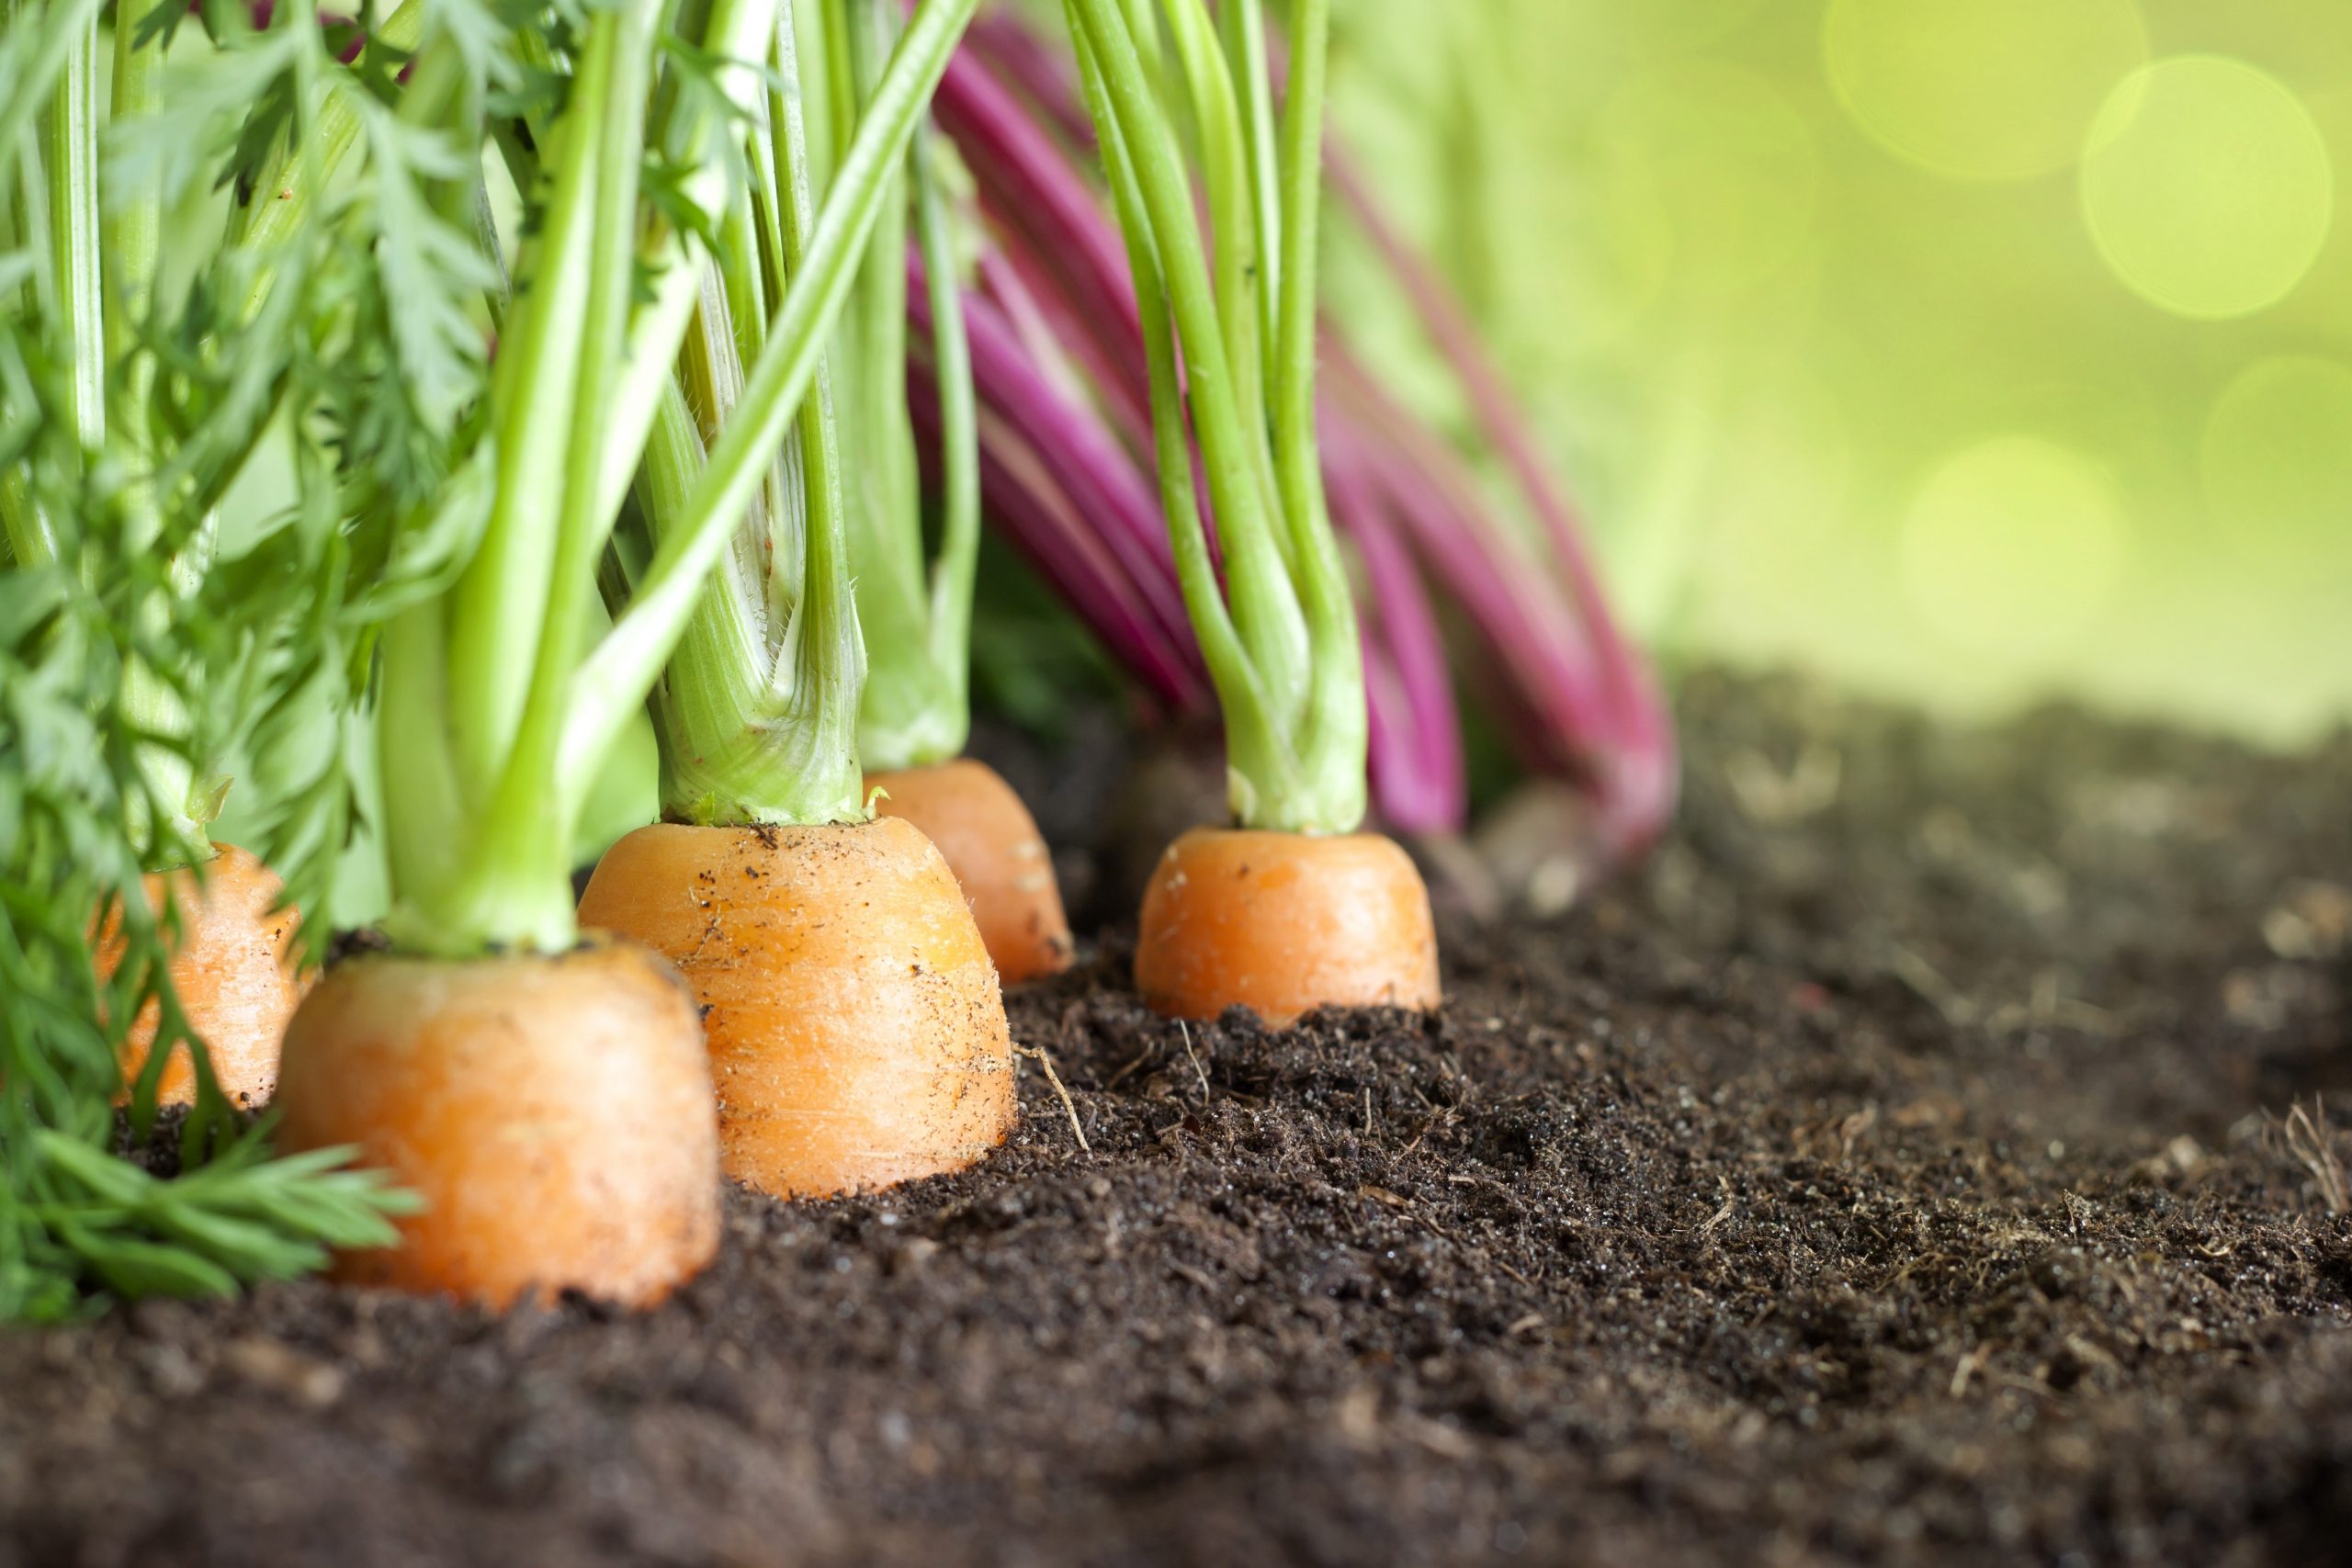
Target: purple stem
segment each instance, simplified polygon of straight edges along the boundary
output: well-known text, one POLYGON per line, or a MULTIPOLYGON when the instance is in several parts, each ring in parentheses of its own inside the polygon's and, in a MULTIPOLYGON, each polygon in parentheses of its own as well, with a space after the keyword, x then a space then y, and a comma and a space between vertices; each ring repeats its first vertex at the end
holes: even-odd
POLYGON ((1396 829, 1418 832, 1457 831, 1466 816, 1467 801, 1459 715, 1436 620, 1411 555, 1392 527, 1384 499, 1364 471, 1326 461, 1331 514, 1356 542, 1364 574, 1363 640, 1371 714, 1371 779, 1385 818, 1396 829))
POLYGON ((1672 728, 1652 678, 1616 627, 1581 539, 1581 523, 1550 478, 1520 412, 1461 307, 1428 262, 1386 217, 1344 150, 1333 145, 1325 163, 1332 187, 1403 286, 1426 330, 1464 386, 1487 437, 1511 470, 1523 495, 1545 528, 1553 551, 1567 575, 1570 592, 1622 713, 1626 743, 1657 754, 1630 764, 1621 784, 1636 795, 1627 826, 1639 836, 1634 852, 1657 836, 1672 815, 1677 791, 1672 728))
POLYGON ((972 58, 961 52, 951 62, 933 100, 933 115, 943 130, 955 141, 980 186, 987 210, 999 225, 1021 236, 1025 251, 1058 281, 1070 300, 1073 319, 1083 325, 1101 351, 1108 385, 1130 396, 1148 425, 1148 390, 1142 364, 1139 316, 1122 242, 1093 193, 1060 147, 1023 113, 1020 103, 972 58))
MULTIPOLYGON (((1035 454, 1048 482, 1087 518, 1167 642, 1185 650, 1187 664, 1200 668, 1166 536, 1150 487, 1128 455, 1086 408, 1070 401, 1025 353, 1007 316, 987 297, 967 292, 966 317, 977 399, 1035 454)), ((912 326, 923 338, 930 333, 929 304, 917 261, 909 293, 912 326)))
MULTIPOLYGON (((1206 694, 1189 645, 1172 647, 1090 517, 1057 487, 1038 451, 989 408, 979 410, 980 472, 989 516, 1066 602, 1073 605, 1102 642, 1163 702, 1181 712, 1204 707, 1206 694)), ((927 366, 917 360, 910 364, 909 396, 910 414, 926 463, 933 462, 940 430, 936 390, 927 366)))
POLYGON ((1516 737, 1532 748, 1531 763, 1583 780, 1594 796, 1600 840, 1613 861, 1630 860, 1655 839, 1673 798, 1671 752, 1645 732, 1643 709, 1622 703, 1593 654, 1589 630, 1550 574, 1523 559, 1520 547, 1498 535, 1484 515, 1476 480, 1456 455, 1398 412, 1384 419, 1376 404, 1385 397, 1336 355, 1330 363, 1335 395, 1355 405, 1374 404, 1361 425, 1347 417, 1326 418, 1324 434, 1329 463, 1371 469, 1414 540, 1419 557, 1476 627, 1500 666, 1511 707, 1530 722, 1516 728, 1516 737))
POLYGON ((966 33, 967 45, 1051 121, 1057 132, 1075 148, 1091 152, 1095 143, 1095 130, 1082 104, 1075 72, 1041 35, 1011 12, 994 11, 976 18, 966 33))

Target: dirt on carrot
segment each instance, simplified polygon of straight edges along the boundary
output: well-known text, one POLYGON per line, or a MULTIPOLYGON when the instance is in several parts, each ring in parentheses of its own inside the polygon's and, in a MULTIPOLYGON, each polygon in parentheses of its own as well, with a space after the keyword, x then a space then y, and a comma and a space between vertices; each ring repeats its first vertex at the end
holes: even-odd
POLYGON ((760 828, 656 825, 630 833, 604 856, 580 903, 582 924, 638 940, 674 962, 700 1005, 718 1097, 721 1145, 728 1174, 771 1194, 830 1196, 963 1168, 1002 1142, 1015 1115, 1012 1056, 1001 990, 978 929, 939 851, 910 822, 883 818, 858 825, 760 828))
MULTIPOLYGON (((1691 795, 1685 823, 1642 877, 1555 921, 1447 934, 1442 1012, 1324 1014, 1292 1031, 1159 1020, 1135 999, 1119 932, 1088 933, 1078 970, 1013 998, 1014 1038, 1052 1056, 1092 1148, 1084 1154, 1040 1068, 1022 1066, 1023 1124, 1004 1150, 968 1173, 872 1197, 799 1206, 736 1194, 715 1269, 650 1316, 575 1303, 507 1316, 311 1282, 219 1305, 153 1303, 75 1328, 0 1338, 0 1562, 1090 1563, 1609 1562, 1621 1564, 2330 1562, 2352 1519, 2352 1217, 2335 1211, 2352 1143, 2352 738, 2289 760, 2056 711, 1994 733, 1959 733, 1794 686, 1698 678, 1684 689, 1691 795)), ((1095 854, 1077 797, 1037 798, 1046 830, 1080 876, 1095 854)))

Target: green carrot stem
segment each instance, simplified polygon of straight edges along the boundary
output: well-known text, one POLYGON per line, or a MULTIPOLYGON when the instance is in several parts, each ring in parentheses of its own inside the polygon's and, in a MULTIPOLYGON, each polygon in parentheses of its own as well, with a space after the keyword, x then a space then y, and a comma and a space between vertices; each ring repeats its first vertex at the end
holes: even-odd
POLYGON ((485 536, 473 559, 447 598, 396 622, 386 656, 413 668, 387 672, 388 694, 399 684, 406 728, 386 732, 388 767, 418 774, 430 798, 481 803, 479 816, 391 818, 400 941, 426 950, 467 953, 503 943, 560 951, 575 935, 567 872, 571 822, 555 771, 566 690, 581 637, 584 596, 611 518, 596 512, 605 439, 628 334, 644 118, 660 0, 630 0, 592 15, 554 155, 552 190, 529 288, 517 304, 492 385, 487 463, 495 480, 485 536), (418 835, 447 835, 458 824, 464 863, 452 871, 435 863, 449 852, 401 841, 418 835))
POLYGON ((1100 131, 1102 153, 1117 215, 1124 229, 1145 342, 1157 470, 1181 590, 1226 717, 1229 793, 1238 817, 1250 820, 1268 800, 1288 797, 1291 767, 1272 707, 1222 595, 1215 566, 1198 523, 1198 502, 1164 282, 1123 135, 1109 107, 1106 88, 1093 51, 1082 35, 1076 39, 1082 90, 1100 131))
POLYGON ((1330 0, 1295 0, 1293 12, 1291 72, 1283 118, 1280 172, 1283 216, 1280 299, 1273 414, 1275 461, 1310 637, 1313 677, 1298 748, 1306 758, 1329 758, 1328 782, 1336 786, 1354 779, 1353 809, 1360 817, 1368 727, 1358 632, 1349 584, 1327 513, 1315 422, 1318 225, 1330 0))
POLYGON ((465 885, 487 927, 527 936, 545 951, 568 944, 574 931, 568 873, 574 811, 548 811, 548 799, 585 788, 557 774, 564 700, 582 641, 586 591, 614 518, 598 505, 597 480, 628 333, 646 100, 661 6, 653 0, 640 0, 617 11, 597 15, 580 62, 569 122, 572 129, 601 120, 593 146, 579 155, 589 193, 590 264, 584 282, 561 484, 545 615, 517 733, 476 851, 479 876, 465 885))
POLYGON ((1216 300, 1224 333, 1226 355, 1234 370, 1237 400, 1246 429, 1262 425, 1265 411, 1257 322, 1253 174, 1242 117, 1213 22, 1202 0, 1171 0, 1167 8, 1177 53, 1187 84, 1203 161, 1203 173, 1212 228, 1216 300))
POLYGON ((612 65, 610 35, 617 24, 608 12, 593 20, 572 87, 576 104, 562 118, 550 194, 534 262, 525 264, 532 280, 495 364, 491 401, 497 452, 497 492, 488 530, 455 593, 449 655, 453 701, 450 729, 460 775, 479 799, 495 793, 524 716, 551 605, 548 593, 564 502, 565 460, 582 364, 582 321, 599 246, 627 245, 635 225, 600 234, 596 228, 596 162, 609 127, 601 105, 612 65))
POLYGON ((96 457, 106 440, 106 334, 96 148, 97 28, 96 12, 76 26, 58 87, 45 115, 44 152, 52 285, 70 354, 67 414, 85 458, 96 457))
MULTIPOLYGON (((662 743, 663 809, 670 818, 705 823, 784 823, 853 820, 860 812, 853 723, 863 656, 853 619, 845 626, 830 608, 848 599, 849 586, 823 545, 842 533, 842 457, 835 443, 829 362, 819 365, 810 397, 783 445, 803 483, 793 490, 775 462, 762 477, 774 515, 763 518, 758 505, 734 534, 736 555, 704 588, 671 656, 651 705, 662 743)), ((804 79, 799 33, 780 27, 773 42, 777 91, 770 102, 771 137, 760 168, 775 180, 752 193, 775 274, 791 278, 804 270, 811 208, 805 141, 808 122, 796 88, 804 79)), ((704 466, 703 446, 696 440, 646 479, 648 508, 658 536, 690 505, 704 466)), ((726 303, 707 293, 696 335, 707 340, 724 331, 726 303)), ((707 341, 685 360, 719 357, 717 346, 707 341)), ((723 422, 707 417, 698 434, 717 439, 723 422)))
MULTIPOLYGON (((328 94, 295 142, 280 149, 254 186, 254 197, 232 212, 226 243, 267 253, 283 245, 311 216, 323 197, 330 196, 345 159, 356 141, 360 127, 358 107, 350 94, 328 94)), ((426 0, 402 0, 370 33, 369 47, 379 44, 413 51, 422 39, 427 8, 426 0)), ((271 276, 266 268, 255 280, 248 310, 270 288, 271 276)))
MULTIPOLYGON (((1235 380, 1236 401, 1262 509, 1276 516, 1281 503, 1268 434, 1264 354, 1272 338, 1261 336, 1255 175, 1256 157, 1216 30, 1201 0, 1167 0, 1166 8, 1190 92, 1209 208, 1216 302, 1235 380)), ((1287 573, 1297 572, 1293 531, 1277 526, 1272 533, 1287 573)))
MULTIPOLYGON (((142 357, 133 359, 140 326, 150 307, 160 249, 161 196, 151 181, 136 190, 111 190, 104 236, 107 259, 114 278, 113 309, 108 317, 107 351, 112 360, 130 363, 130 383, 121 405, 136 446, 143 451, 147 445, 145 395, 152 379, 152 366, 142 357)), ((110 115, 117 122, 154 114, 162 107, 163 50, 157 43, 142 48, 134 41, 147 14, 170 0, 120 0, 115 23, 110 115)))
MULTIPOLYGON (((843 725, 846 744, 812 749, 828 776, 810 786, 798 809, 842 811, 842 781, 854 778, 854 723, 864 657, 848 653, 858 638, 840 512, 820 498, 840 493, 821 469, 833 461, 820 373, 827 344, 854 281, 856 264, 885 197, 888 173, 899 162, 978 0, 925 0, 915 9, 854 140, 843 154, 834 189, 811 228, 806 226, 807 199, 797 189, 786 206, 789 287, 737 412, 714 446, 694 491, 664 533, 625 614, 581 668, 561 749, 568 775, 602 755, 627 714, 631 694, 650 686, 700 596, 703 577, 717 560, 767 470, 777 444, 796 417, 826 427, 819 441, 803 440, 804 487, 813 501, 807 526, 805 586, 786 646, 804 712, 823 713, 826 725, 843 725), (814 410, 803 406, 813 384, 820 399, 814 410)), ((778 54, 790 48, 790 29, 778 28, 778 54)), ((797 117, 797 99, 786 92, 783 108, 797 117)))
POLYGON ((933 366, 941 414, 941 546, 933 570, 931 626, 933 661, 949 682, 955 751, 961 751, 968 732, 969 645, 978 550, 981 511, 978 424, 968 336, 963 310, 960 264, 937 166, 943 152, 936 133, 926 130, 918 138, 913 164, 918 243, 922 254, 932 323, 933 366))
MULTIPOLYGON (((637 463, 664 396, 671 361, 695 306, 701 273, 695 237, 667 224, 656 224, 639 249, 639 273, 652 278, 653 299, 634 313, 624 359, 628 373, 613 405, 597 490, 599 515, 616 516, 634 479, 637 463)), ((725 62, 763 59, 776 21, 775 0, 715 0, 704 39, 706 51, 725 62)), ((718 115, 702 111, 673 139, 674 153, 692 167, 682 193, 685 200, 707 212, 719 205, 727 191, 728 162, 714 153, 724 127, 718 115)), ((758 107, 761 96, 757 73, 740 65, 725 69, 721 77, 736 111, 748 114, 758 107)))
POLYGON ((1272 104, 1271 75, 1266 49, 1261 0, 1225 0, 1219 8, 1220 28, 1230 68, 1239 81, 1244 134, 1250 152, 1251 188, 1255 220, 1251 227, 1256 290, 1254 299, 1260 317, 1260 344, 1272 344, 1276 341, 1278 303, 1282 283, 1282 201, 1277 167, 1277 127, 1272 104))
POLYGON ((1159 107, 1139 44, 1152 24, 1122 18, 1121 0, 1065 0, 1134 272, 1148 351, 1172 324, 1185 375, 1181 395, 1171 369, 1152 368, 1152 396, 1159 461, 1185 595, 1227 716, 1231 791, 1237 815, 1249 825, 1309 831, 1351 829, 1363 813, 1367 719, 1352 604, 1324 507, 1313 423, 1315 223, 1329 0, 1301 0, 1295 12, 1295 64, 1276 166, 1279 209, 1261 226, 1249 211, 1248 193, 1262 187, 1264 116, 1238 107, 1195 0, 1166 0, 1201 120, 1224 299, 1212 283, 1175 135, 1159 107), (1186 408, 1198 440, 1227 567, 1225 600, 1217 600, 1185 504, 1191 486, 1171 472, 1190 466, 1180 438, 1186 408), (1260 226, 1281 238, 1272 342, 1246 293, 1260 226), (1271 408, 1249 409, 1234 355, 1274 354, 1271 408), (1238 655, 1223 647, 1227 604, 1238 655))
POLYGON ((1130 231, 1129 243, 1152 246, 1159 257, 1184 367, 1184 391, 1198 437, 1220 542, 1223 547, 1234 624, 1272 706, 1272 722, 1287 729, 1304 703, 1308 653, 1306 632, 1250 457, 1255 439, 1243 427, 1187 178, 1178 146, 1115 0, 1071 0, 1102 79, 1107 110, 1114 118, 1149 226, 1148 235, 1130 231))
MULTIPOLYGON (((850 417, 842 433, 856 480, 848 515, 859 620, 867 649, 867 675, 860 705, 859 746, 867 771, 892 770, 942 761, 960 752, 968 730, 960 646, 943 647, 934 619, 935 584, 925 558, 918 465, 907 409, 908 271, 905 257, 910 202, 927 154, 920 135, 897 177, 869 247, 852 313, 850 417)), ((849 87, 861 104, 874 93, 891 21, 888 0, 854 0, 848 25, 849 87)), ((935 204, 931 217, 952 288, 956 265, 944 209, 935 204)))

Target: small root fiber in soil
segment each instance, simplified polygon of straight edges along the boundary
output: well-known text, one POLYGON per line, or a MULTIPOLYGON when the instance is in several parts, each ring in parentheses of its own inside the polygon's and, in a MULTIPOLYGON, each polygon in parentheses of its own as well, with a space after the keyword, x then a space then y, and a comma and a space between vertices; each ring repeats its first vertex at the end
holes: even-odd
POLYGON ((1016 1039, 1051 1059, 1070 1103, 1024 1058, 1023 1124, 1009 1147, 967 1175, 823 1205, 731 1197, 721 1260, 662 1311, 632 1317, 582 1302, 503 1317, 307 1282, 223 1303, 147 1303, 74 1328, 0 1336, 0 1563, 1349 1564, 1587 1561, 1614 1562, 2335 1562, 2352 1537, 2352 739, 2290 760, 2055 710, 1993 732, 1960 732, 1790 684, 1698 677, 1684 691, 1690 795, 1683 825, 1644 873, 1554 921, 1450 930, 1443 1014, 1325 1013, 1291 1031, 1166 1023, 1136 1006, 1116 929, 1069 976, 1012 998, 1016 1039))

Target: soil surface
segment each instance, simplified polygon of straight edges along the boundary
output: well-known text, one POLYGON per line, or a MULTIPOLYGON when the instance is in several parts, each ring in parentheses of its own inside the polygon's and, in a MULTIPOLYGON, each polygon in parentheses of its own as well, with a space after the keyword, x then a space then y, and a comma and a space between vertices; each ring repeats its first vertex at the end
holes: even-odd
POLYGON ((870 1198, 797 1207, 736 1195, 720 1262, 661 1312, 630 1318, 582 1302, 498 1319, 434 1303, 303 1283, 222 1304, 147 1303, 69 1330, 0 1337, 0 1562, 916 1564, 1619 1562, 2340 1562, 2352 1530, 2352 1218, 2344 1213, 2352 1119, 2352 738, 2291 760, 2054 711, 1995 732, 1958 732, 1787 683, 1690 682, 1686 820, 1643 874, 1548 922, 1451 931, 1443 1015, 1324 1014, 1290 1032, 1165 1024, 1136 1007, 1119 931, 1100 935, 1075 974, 1012 998, 1015 1035, 1059 1068, 1088 1148, 1035 1061, 1023 1061, 1022 1130, 981 1169, 870 1198))

